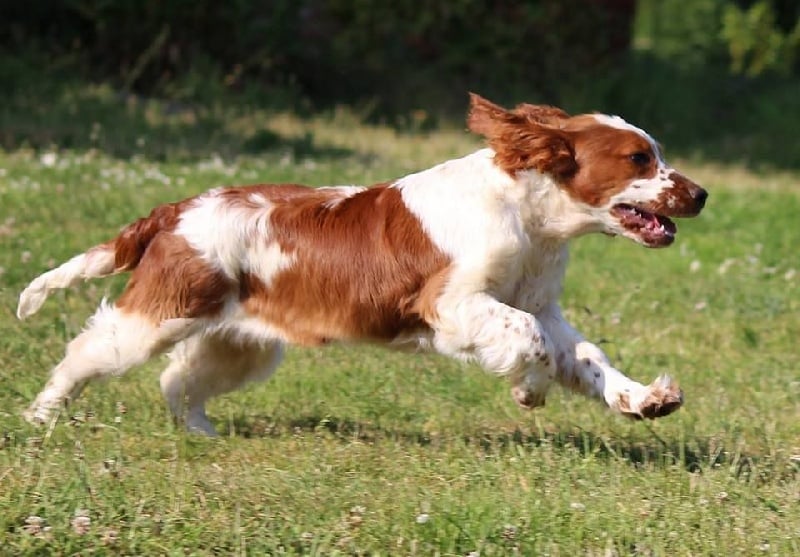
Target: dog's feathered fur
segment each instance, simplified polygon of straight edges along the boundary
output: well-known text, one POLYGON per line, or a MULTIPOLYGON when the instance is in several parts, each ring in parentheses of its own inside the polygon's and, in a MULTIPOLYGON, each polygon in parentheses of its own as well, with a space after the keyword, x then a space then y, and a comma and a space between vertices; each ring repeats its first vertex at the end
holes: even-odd
POLYGON ((285 343, 317 345, 339 340, 376 342, 395 347, 432 350, 461 359, 476 361, 489 371, 509 377, 514 400, 523 407, 541 406, 553 381, 594 398, 626 416, 652 418, 670 413, 682 404, 682 391, 666 376, 645 387, 611 366, 606 356, 562 319, 558 303, 570 239, 593 231, 625 236, 649 247, 667 246, 674 240, 675 226, 668 217, 696 216, 703 207, 707 193, 666 164, 656 143, 648 134, 616 117, 593 114, 571 117, 558 108, 523 104, 510 111, 472 94, 468 127, 486 138, 490 147, 403 178, 368 188, 348 186, 314 189, 296 185, 262 185, 214 190, 180 202, 161 206, 126 228, 113 240, 95 247, 35 279, 21 295, 17 316, 24 318, 38 310, 51 290, 70 286, 77 281, 131 271, 129 286, 114 304, 103 304, 76 339, 25 416, 32 421, 46 420, 54 409, 77 396, 87 380, 120 373, 167 350, 172 361, 161 377, 161 387, 172 411, 193 430, 214 434, 204 408, 207 398, 268 377, 279 363, 285 343))

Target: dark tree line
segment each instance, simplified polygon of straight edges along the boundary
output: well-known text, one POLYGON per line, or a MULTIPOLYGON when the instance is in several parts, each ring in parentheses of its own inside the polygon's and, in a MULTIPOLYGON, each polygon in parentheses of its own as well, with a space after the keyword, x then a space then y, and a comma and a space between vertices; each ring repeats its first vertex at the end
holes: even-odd
POLYGON ((231 88, 247 82, 293 86, 315 100, 349 100, 390 93, 404 86, 408 95, 432 85, 441 89, 477 88, 500 91, 515 87, 548 92, 555 84, 618 62, 629 48, 636 0, 398 0, 390 2, 383 0, 73 0, 53 1, 31 0, 27 2, 6 2, 0 10, 0 47, 9 52, 29 50, 69 60, 91 78, 109 79, 141 93, 158 93, 166 83, 197 67, 217 71, 231 88))

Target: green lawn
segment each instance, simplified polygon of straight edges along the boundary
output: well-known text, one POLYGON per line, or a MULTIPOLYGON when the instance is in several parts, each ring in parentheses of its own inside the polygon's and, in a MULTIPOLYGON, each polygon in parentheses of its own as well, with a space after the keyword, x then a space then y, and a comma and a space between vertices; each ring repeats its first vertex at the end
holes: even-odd
POLYGON ((33 428, 19 416, 101 298, 118 294, 121 278, 95 282, 52 297, 39 314, 22 324, 13 317, 18 293, 38 273, 104 239, 157 203, 179 199, 219 184, 294 181, 316 185, 378 182, 469 151, 479 145, 458 128, 422 135, 361 126, 347 111, 302 120, 282 113, 176 110, 129 100, 119 115, 113 96, 102 92, 74 101, 97 107, 96 118, 2 113, 7 132, 35 146, 0 153, 0 554, 161 554, 600 555, 787 555, 800 553, 800 228, 800 176, 693 162, 682 167, 712 192, 701 218, 679 223, 678 241, 668 250, 647 250, 622 239, 588 237, 575 242, 562 305, 571 323, 604 347, 618 367, 645 382, 666 371, 681 381, 687 402, 679 413, 656 422, 629 422, 584 399, 553 390, 544 409, 520 412, 508 396, 508 385, 474 368, 433 356, 410 356, 364 347, 293 349, 273 380, 213 401, 208 412, 223 437, 213 440, 185 434, 172 425, 158 388, 159 359, 119 380, 94 385, 50 427, 33 428))

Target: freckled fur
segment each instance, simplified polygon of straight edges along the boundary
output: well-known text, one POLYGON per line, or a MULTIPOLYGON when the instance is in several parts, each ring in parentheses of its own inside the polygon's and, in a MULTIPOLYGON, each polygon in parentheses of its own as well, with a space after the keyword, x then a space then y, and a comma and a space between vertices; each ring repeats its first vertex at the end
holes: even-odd
POLYGON ((171 362, 160 379, 170 410, 191 430, 213 435, 215 430, 205 414, 206 399, 272 375, 286 343, 317 345, 340 340, 379 343, 390 347, 432 351, 481 364, 488 371, 510 378, 512 399, 523 408, 542 406, 552 382, 600 401, 614 411, 636 418, 656 418, 676 410, 682 402, 682 391, 666 376, 644 386, 615 369, 600 349, 583 338, 563 319, 558 303, 571 239, 593 231, 626 236, 639 243, 655 246, 636 225, 619 217, 620 205, 666 217, 698 215, 705 202, 706 192, 666 164, 657 143, 645 132, 617 117, 593 114, 572 116, 555 107, 524 104, 508 110, 472 94, 467 127, 486 138, 489 148, 371 188, 347 186, 314 189, 294 184, 218 188, 180 202, 162 205, 124 229, 117 238, 93 248, 35 279, 21 295, 17 314, 23 319, 38 310, 51 290, 125 270, 133 273, 126 290, 113 306, 105 303, 67 350, 67 354, 25 414, 30 421, 46 421, 54 408, 76 397, 89 379, 121 373, 161 352, 170 351, 171 362))

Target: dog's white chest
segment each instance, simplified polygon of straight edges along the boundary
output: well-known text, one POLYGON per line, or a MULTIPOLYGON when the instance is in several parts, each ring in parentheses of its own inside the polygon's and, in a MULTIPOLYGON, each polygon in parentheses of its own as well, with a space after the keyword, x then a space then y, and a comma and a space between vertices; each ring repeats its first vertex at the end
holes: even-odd
POLYGON ((550 249, 534 249, 522 264, 520 274, 515 282, 507 286, 506 302, 513 306, 531 313, 536 314, 548 305, 557 301, 561 293, 563 280, 568 259, 568 251, 566 246, 555 246, 550 249))

